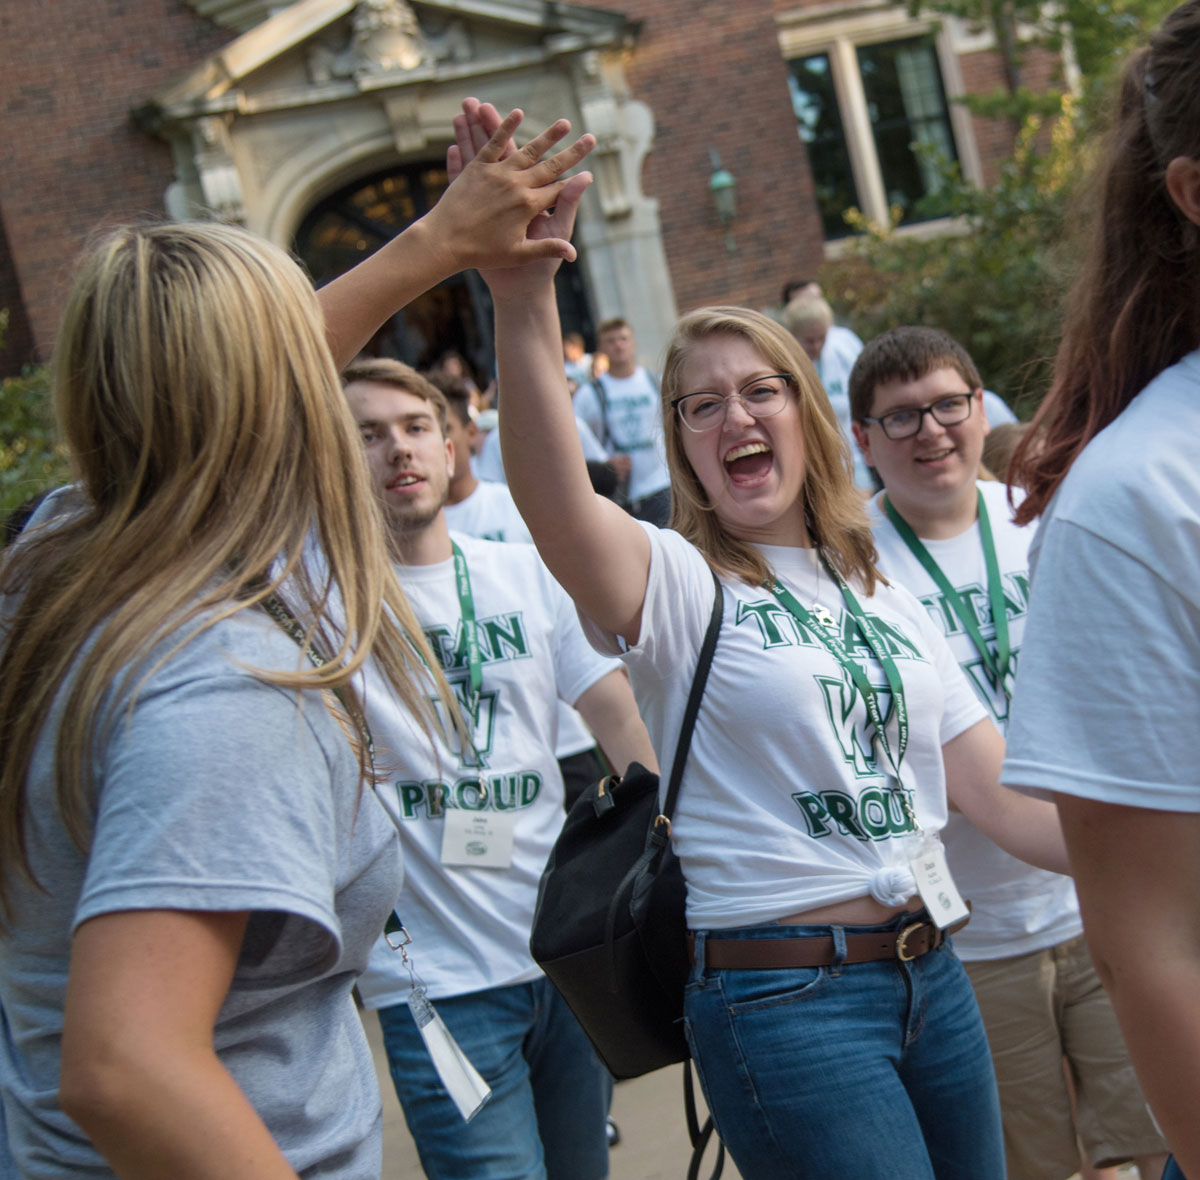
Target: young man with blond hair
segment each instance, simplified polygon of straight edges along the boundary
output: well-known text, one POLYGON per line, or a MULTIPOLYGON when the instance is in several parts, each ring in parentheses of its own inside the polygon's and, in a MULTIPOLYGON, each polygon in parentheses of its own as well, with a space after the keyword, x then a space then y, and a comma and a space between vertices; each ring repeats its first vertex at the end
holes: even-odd
POLYGON ((540 874, 563 820, 563 783, 555 757, 558 702, 576 705, 620 771, 633 759, 652 766, 655 761, 623 670, 590 649, 571 603, 530 546, 500 543, 450 533, 444 508, 455 463, 443 394, 398 360, 355 363, 344 375, 346 397, 362 435, 367 461, 382 502, 400 582, 458 700, 470 737, 429 739, 367 673, 366 710, 386 780, 376 789, 400 830, 407 877, 399 911, 414 940, 411 955, 428 995, 460 1047, 493 1090, 489 1102, 466 1124, 436 1076, 406 1000, 414 984, 408 967, 381 939, 359 984, 366 1007, 378 1009, 391 1073, 426 1175, 433 1180, 544 1175, 549 1180, 601 1180, 608 1174, 606 1119, 611 1082, 576 1021, 529 955, 528 943, 540 874))

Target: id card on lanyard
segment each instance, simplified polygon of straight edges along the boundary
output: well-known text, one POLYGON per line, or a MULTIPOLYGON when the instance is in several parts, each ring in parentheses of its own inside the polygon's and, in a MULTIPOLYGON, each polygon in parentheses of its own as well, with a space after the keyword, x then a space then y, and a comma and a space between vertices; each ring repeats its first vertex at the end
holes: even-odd
MULTIPOLYGON (((407 1001, 427 1051, 442 1083, 465 1121, 470 1121, 491 1096, 491 1089, 460 1048, 428 999, 424 985, 417 977, 411 959, 405 950, 413 941, 394 910, 385 922, 384 937, 392 951, 398 951, 410 974, 411 988, 407 1001)), ((327 662, 310 640, 304 628, 277 594, 271 594, 259 604, 289 636, 303 649, 314 666, 320 668, 327 662)), ((361 717, 366 743, 365 755, 371 781, 376 781, 374 744, 366 718, 361 717)), ((349 700, 336 688, 334 695, 345 711, 350 712, 349 700)))
POLYGON ((783 584, 778 582, 768 586, 771 593, 831 654, 863 698, 872 731, 873 742, 890 775, 896 780, 902 802, 916 834, 908 860, 917 888, 934 922, 943 929, 969 914, 969 910, 953 882, 938 835, 925 833, 902 786, 901 768, 909 740, 909 717, 904 685, 898 669, 872 620, 867 616, 839 570, 819 550, 818 557, 838 585, 842 598, 866 644, 882 669, 890 691, 897 724, 897 741, 893 751, 878 693, 857 661, 853 659, 837 631, 837 622, 823 606, 808 611, 783 584))
MULTIPOLYGON (((445 865, 506 869, 512 865, 517 813, 468 809, 444 809, 441 863, 445 865)), ((485 766, 484 758, 474 743, 474 726, 477 721, 482 690, 482 657, 479 645, 473 596, 467 563, 460 547, 452 539, 455 585, 460 608, 468 668, 466 719, 472 730, 472 747, 477 767, 485 766)))

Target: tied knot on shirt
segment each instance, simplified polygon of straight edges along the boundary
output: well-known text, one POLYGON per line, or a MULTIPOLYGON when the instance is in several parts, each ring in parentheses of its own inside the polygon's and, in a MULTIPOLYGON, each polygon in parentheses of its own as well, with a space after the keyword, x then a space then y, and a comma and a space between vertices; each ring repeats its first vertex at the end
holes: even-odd
POLYGON ((870 895, 883 906, 898 907, 904 905, 917 891, 916 881, 910 868, 906 865, 893 865, 880 868, 872 876, 869 887, 870 895))

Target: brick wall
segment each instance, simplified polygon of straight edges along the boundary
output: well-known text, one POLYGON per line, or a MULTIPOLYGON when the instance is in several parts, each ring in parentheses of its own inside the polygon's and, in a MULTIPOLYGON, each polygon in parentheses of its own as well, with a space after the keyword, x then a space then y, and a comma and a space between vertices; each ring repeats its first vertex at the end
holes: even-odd
POLYGON ((28 0, 4 0, 0 7, 0 118, 4 131, 4 166, 0 173, 0 208, 29 326, 32 350, 43 357, 50 349, 71 264, 89 232, 99 224, 163 214, 163 193, 174 172, 166 145, 135 130, 128 112, 156 89, 232 38, 229 33, 200 18, 178 0, 28 0))
MULTIPOLYGON (((1 0, 0 5, 0 115, 3 119, 4 166, 0 173, 0 217, 7 232, 10 267, 0 257, 0 301, 14 305, 7 364, 45 354, 51 345, 69 265, 96 224, 159 215, 173 168, 166 145, 132 127, 128 110, 233 36, 196 16, 181 0, 54 0, 1 0)), ((823 259, 822 233, 804 149, 796 134, 773 12, 797 1, 787 0, 591 0, 642 21, 644 29, 625 66, 633 94, 652 109, 658 130, 642 177, 646 192, 659 201, 669 268, 680 310, 720 301, 772 305, 784 280, 815 271, 823 259), (731 231, 736 251, 729 252, 709 194, 710 146, 737 179, 738 214, 731 231)), ((1005 120, 974 120, 987 179, 1011 152, 1013 129, 1005 120)), ((961 58, 967 90, 985 93, 1003 82, 1001 62, 995 53, 976 53, 961 58)), ((1027 81, 1035 86, 1053 77, 1057 62, 1033 53, 1026 64, 1027 81)), ((799 0, 802 7, 826 0, 799 0)))
POLYGON ((823 240, 804 149, 798 138, 770 4, 760 0, 731 4, 723 0, 591 0, 644 21, 641 35, 625 67, 633 95, 652 109, 657 133, 642 179, 646 193, 659 201, 670 274, 680 311, 720 301, 770 306, 787 279, 816 270, 823 257, 823 240), (718 150, 722 165, 736 176, 738 212, 731 233, 737 251, 730 254, 707 187, 711 173, 710 146, 718 150))

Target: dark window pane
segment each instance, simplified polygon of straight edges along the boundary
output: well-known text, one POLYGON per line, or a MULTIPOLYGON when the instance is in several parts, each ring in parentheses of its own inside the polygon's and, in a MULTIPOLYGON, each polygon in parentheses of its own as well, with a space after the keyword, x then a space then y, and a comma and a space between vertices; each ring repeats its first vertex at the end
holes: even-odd
POLYGON ((852 173, 828 55, 818 54, 789 61, 789 87, 800 136, 806 146, 826 238, 844 237, 850 232, 843 215, 848 208, 860 206, 852 173))
POLYGON ((858 47, 858 59, 888 204, 902 207, 901 223, 910 223, 944 215, 945 207, 940 195, 942 187, 941 168, 957 159, 940 70, 931 38, 915 39, 858 47))

